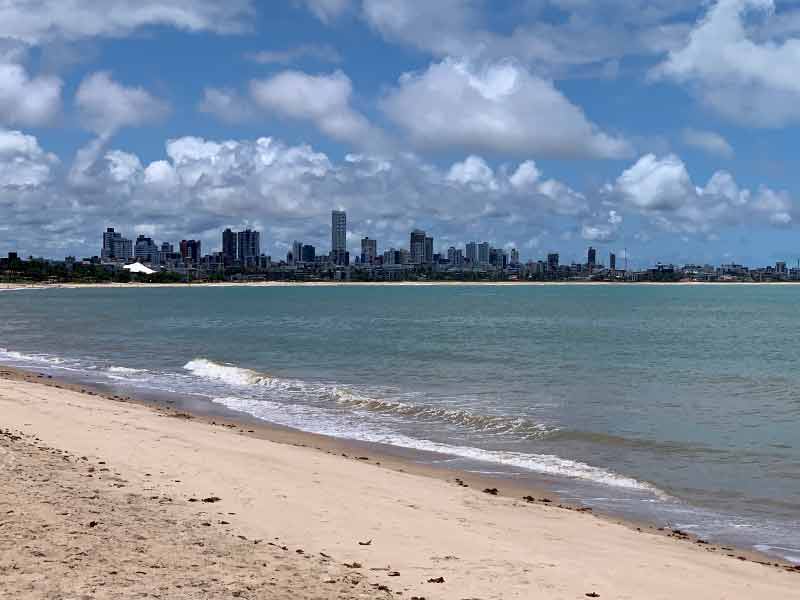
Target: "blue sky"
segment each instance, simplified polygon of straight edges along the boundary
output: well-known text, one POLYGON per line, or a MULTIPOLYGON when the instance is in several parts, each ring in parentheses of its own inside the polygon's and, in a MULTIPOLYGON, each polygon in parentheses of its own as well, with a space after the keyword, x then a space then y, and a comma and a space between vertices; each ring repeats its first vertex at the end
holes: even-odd
POLYGON ((291 2, 184 0, 100 1, 9 0, 0 9, 0 248, 53 257, 98 254, 102 228, 113 225, 131 238, 141 232, 162 241, 202 238, 205 252, 218 249, 224 226, 261 228, 263 250, 277 259, 298 239, 327 251, 331 208, 348 210, 350 248, 356 253, 361 235, 376 237, 380 248, 407 246, 409 230, 420 226, 435 236, 437 251, 473 240, 519 248, 524 259, 538 259, 555 250, 567 260, 582 260, 589 244, 622 255, 626 248, 632 264, 644 267, 656 261, 768 263, 800 259, 797 167, 793 147, 800 115, 800 1, 722 0, 707 2, 623 0, 530 0, 513 2, 480 0, 295 0, 291 2))

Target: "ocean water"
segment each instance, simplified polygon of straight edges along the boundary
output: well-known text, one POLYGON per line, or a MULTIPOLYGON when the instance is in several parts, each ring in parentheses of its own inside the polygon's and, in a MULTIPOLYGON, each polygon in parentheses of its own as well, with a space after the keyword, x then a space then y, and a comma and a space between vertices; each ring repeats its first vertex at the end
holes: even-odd
POLYGON ((564 496, 607 512, 641 518, 691 531, 708 539, 748 546, 800 563, 800 286, 357 286, 328 287, 265 287, 23 290, 0 292, 0 362, 75 377, 128 391, 191 394, 262 419, 315 432, 435 452, 452 466, 496 475, 544 482, 564 496))

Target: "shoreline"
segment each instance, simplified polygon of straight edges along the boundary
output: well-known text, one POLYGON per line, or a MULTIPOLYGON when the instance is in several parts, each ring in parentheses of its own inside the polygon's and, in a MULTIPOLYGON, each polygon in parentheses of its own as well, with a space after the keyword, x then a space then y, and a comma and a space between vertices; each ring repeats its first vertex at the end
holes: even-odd
POLYGON ((253 288, 272 287, 286 288, 297 287, 345 287, 349 286, 364 287, 472 287, 480 286, 498 287, 595 286, 650 286, 655 287, 688 286, 800 286, 800 281, 678 281, 674 282, 636 281, 617 282, 613 281, 263 281, 241 282, 228 281, 222 282, 150 283, 142 282, 120 283, 113 282, 105 283, 0 283, 0 291, 9 291, 39 289, 131 289, 154 288, 212 288, 235 287, 253 288))
POLYGON ((789 561, 757 550, 723 542, 709 542, 698 536, 649 521, 597 511, 578 502, 565 501, 545 480, 545 476, 530 473, 525 480, 515 480, 510 473, 491 475, 448 466, 450 455, 378 443, 314 433, 269 422, 250 415, 211 403, 204 399, 196 403, 182 403, 176 409, 175 402, 155 394, 118 395, 112 393, 112 386, 76 381, 0 364, 0 380, 25 382, 88 395, 116 403, 133 404, 155 412, 224 429, 254 439, 295 447, 308 448, 334 456, 361 462, 400 473, 423 477, 479 491, 496 490, 492 495, 513 500, 527 499, 525 503, 565 511, 590 514, 598 520, 622 526, 632 531, 642 532, 704 547, 710 551, 719 551, 743 560, 769 566, 800 571, 800 566, 789 561))
MULTIPOLYGON (((15 521, 14 515, 36 507, 20 504, 34 486, 45 506, 57 490, 49 486, 57 475, 50 466, 25 487, 23 480, 41 460, 62 461, 73 478, 58 487, 73 499, 62 507, 91 516, 98 532, 130 524, 137 537, 119 537, 109 556, 90 552, 67 576, 80 579, 73 587, 84 592, 103 578, 106 593, 118 590, 116 576, 129 575, 125 585, 151 585, 163 591, 178 578, 185 586, 186 572, 171 565, 193 549, 162 551, 158 571, 149 553, 135 550, 169 534, 171 527, 203 532, 205 552, 220 555, 209 565, 225 565, 238 556, 229 544, 272 539, 270 551, 285 552, 250 566, 237 557, 234 577, 245 577, 253 587, 270 573, 280 584, 300 586, 311 597, 329 597, 330 586, 347 581, 351 591, 339 598, 388 597, 402 590, 402 596, 452 599, 617 597, 676 598, 800 598, 797 585, 800 569, 770 561, 760 565, 739 552, 645 529, 639 530, 590 514, 461 487, 448 478, 423 477, 355 456, 345 456, 307 444, 276 443, 253 436, 245 427, 230 423, 213 425, 202 419, 121 400, 111 401, 85 388, 82 393, 32 374, 16 373, 0 380, 0 412, 4 437, 14 442, 1 448, 7 466, 21 465, 19 475, 8 482, 9 496, 21 499, 6 512, 0 538, 27 521, 15 521), (281 579, 283 571, 317 568, 325 575, 303 581, 299 574, 281 579), (149 499, 165 520, 143 505, 149 499), (110 502, 106 509, 91 503, 110 502)), ((0 559, 0 574, 13 556, 15 568, 27 574, 25 591, 49 584, 42 572, 50 546, 30 554, 30 539, 22 535, 0 559)), ((79 523, 55 523, 42 530, 45 537, 84 539, 79 523)), ((308 597, 290 590, 280 598, 308 597)), ((20 575, 7 580, 15 586, 20 575)))

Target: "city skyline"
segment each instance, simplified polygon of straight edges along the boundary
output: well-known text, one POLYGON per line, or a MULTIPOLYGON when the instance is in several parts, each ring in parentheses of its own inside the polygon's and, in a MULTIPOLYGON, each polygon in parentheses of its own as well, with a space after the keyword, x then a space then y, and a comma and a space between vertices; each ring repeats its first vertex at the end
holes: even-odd
MULTIPOLYGON (((229 228, 221 232, 221 249, 202 256, 200 240, 180 240, 180 253, 174 253, 174 245, 165 240, 160 246, 150 238, 139 233, 134 244, 111 226, 102 235, 101 253, 93 258, 105 262, 129 263, 134 261, 161 267, 179 262, 189 265, 239 265, 245 268, 254 267, 265 269, 278 266, 327 265, 334 267, 385 267, 389 266, 420 267, 444 265, 449 268, 466 269, 489 267, 502 269, 518 266, 536 267, 537 271, 555 272, 564 267, 585 269, 586 273, 641 271, 642 267, 630 264, 627 254, 623 251, 618 265, 618 252, 607 249, 607 264, 598 253, 598 248, 591 246, 586 247, 585 262, 570 260, 563 262, 560 252, 548 252, 545 257, 522 259, 517 247, 495 247, 489 242, 469 241, 461 247, 450 246, 435 253, 434 237, 419 229, 411 230, 407 247, 386 246, 382 252, 378 240, 365 236, 360 241, 361 252, 351 255, 346 246, 347 212, 334 209, 331 213, 330 231, 331 249, 326 254, 323 249, 296 239, 285 257, 274 257, 262 253, 260 232, 247 229, 236 233, 229 228)), ((732 262, 715 265, 700 262, 674 263, 658 261, 643 269, 681 268, 708 274, 711 268, 721 268, 723 272, 741 274, 747 272, 751 266, 732 262)), ((753 266, 753 270, 764 269, 769 273, 788 275, 790 271, 800 276, 800 258, 795 267, 781 259, 770 265, 753 266)))
POLYGON ((216 247, 221 229, 259 230, 266 254, 284 256, 296 238, 321 248, 328 245, 330 210, 349 212, 347 251, 356 256, 365 235, 397 248, 418 228, 434 238, 439 251, 477 239, 518 248, 525 260, 557 249, 566 260, 579 260, 588 244, 612 250, 641 266, 659 261, 763 264, 800 258, 800 177, 792 166, 800 90, 788 74, 799 71, 792 3, 752 0, 659 3, 657 10, 631 3, 497 2, 395 3, 384 0, 300 0, 288 3, 146 0, 142 10, 115 0, 103 11, 80 1, 77 19, 51 0, 36 5, 11 0, 0 36, 0 210, 0 250, 40 256, 88 255, 96 247, 95 232, 111 224, 155 240, 198 239, 204 248, 216 247))

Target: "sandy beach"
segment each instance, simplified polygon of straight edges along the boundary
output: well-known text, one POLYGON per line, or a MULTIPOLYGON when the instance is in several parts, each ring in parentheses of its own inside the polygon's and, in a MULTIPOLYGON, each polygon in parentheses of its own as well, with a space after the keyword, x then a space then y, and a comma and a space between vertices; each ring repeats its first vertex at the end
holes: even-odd
POLYGON ((275 442, 257 437, 243 426, 210 422, 133 403, 18 379, 0 379, 0 486, 0 584, 14 598, 118 597, 205 598, 519 598, 575 599, 580 598, 800 598, 800 572, 785 565, 761 564, 729 549, 636 528, 541 502, 530 503, 518 497, 488 494, 478 487, 380 465, 376 456, 345 456, 331 447, 275 442))

